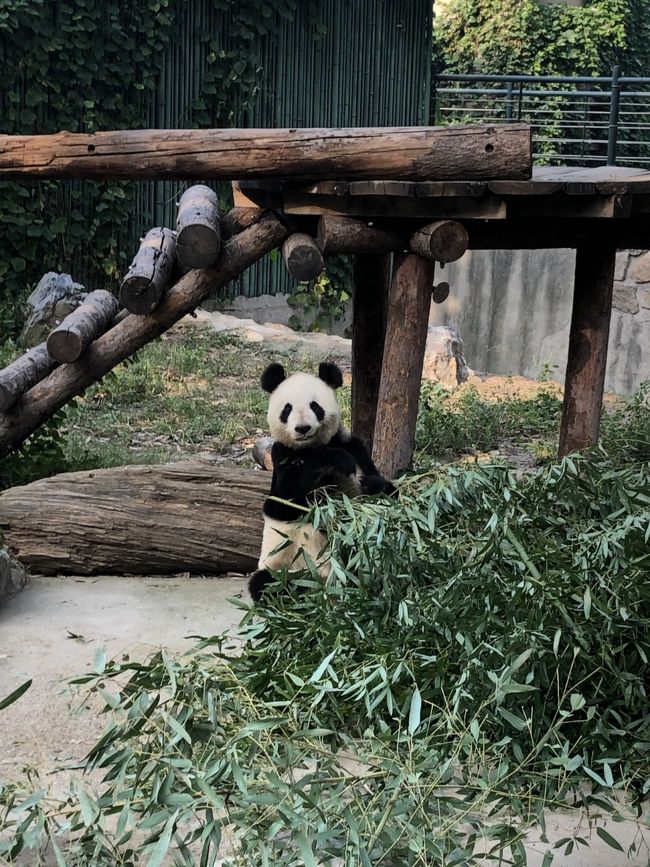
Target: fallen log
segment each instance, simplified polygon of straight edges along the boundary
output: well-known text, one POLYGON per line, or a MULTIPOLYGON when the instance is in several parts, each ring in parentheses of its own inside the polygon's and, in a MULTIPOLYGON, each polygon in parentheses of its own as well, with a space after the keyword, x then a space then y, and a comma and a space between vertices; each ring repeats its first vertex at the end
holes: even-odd
POLYGON ((157 309, 149 316, 128 315, 95 341, 77 361, 59 368, 31 389, 11 410, 0 417, 0 457, 26 439, 35 429, 75 396, 82 393, 85 389, 142 346, 157 337, 251 265, 269 251, 283 243, 289 232, 273 214, 267 214, 259 222, 232 238, 224 245, 217 267, 190 272, 166 293, 157 309))
POLYGON ((167 574, 179 572, 214 575, 230 571, 245 572, 253 569, 259 555, 262 530, 262 505, 270 486, 270 474, 254 470, 224 469, 206 461, 188 461, 170 465, 132 466, 62 474, 8 490, 0 494, 0 521, 6 545, 30 571, 40 574, 167 574))
POLYGON ((216 179, 281 177, 291 179, 410 179, 414 180, 493 179, 528 179, 532 172, 531 126, 521 124, 467 126, 319 129, 119 130, 91 134, 62 132, 51 135, 0 136, 0 178, 21 179, 29 177, 50 178, 143 179, 147 178, 216 179))
POLYGON ((312 237, 304 233, 294 233, 287 238, 282 247, 282 253, 286 268, 291 277, 299 281, 309 281, 318 277, 323 270, 324 266, 323 256, 316 243, 312 237))
POLYGON ((120 301, 129 312, 139 315, 149 314, 156 308, 165 292, 172 282, 174 275, 176 234, 167 228, 157 227, 150 230, 143 239, 127 273, 122 282, 120 290, 120 301))
POLYGON ((457 260, 466 252, 469 242, 468 231, 462 223, 454 220, 441 220, 424 226, 416 231, 411 237, 410 242, 411 251, 425 258, 441 262, 452 262, 457 260))
POLYGON ((5 368, 0 371, 0 412, 5 412, 17 402, 23 393, 47 376, 53 370, 57 363, 55 359, 49 354, 46 343, 42 343, 25 353, 5 368))
POLYGON ((46 343, 50 356, 60 363, 69 363, 75 361, 90 344, 94 340, 107 330, 118 311, 118 301, 112 294, 104 290, 96 290, 88 294, 81 305, 64 319, 62 323, 49 334, 46 343))
POLYGON ((400 233, 369 225, 367 221, 336 216, 321 216, 318 223, 317 238, 318 246, 324 255, 349 253, 368 254, 376 253, 381 254, 397 251, 407 251, 409 242, 400 233))
POLYGON ((194 185, 184 192, 179 203, 176 230, 176 253, 181 265, 188 269, 203 268, 213 265, 218 257, 221 246, 221 230, 219 214, 219 204, 217 194, 211 188, 204 185, 194 185))

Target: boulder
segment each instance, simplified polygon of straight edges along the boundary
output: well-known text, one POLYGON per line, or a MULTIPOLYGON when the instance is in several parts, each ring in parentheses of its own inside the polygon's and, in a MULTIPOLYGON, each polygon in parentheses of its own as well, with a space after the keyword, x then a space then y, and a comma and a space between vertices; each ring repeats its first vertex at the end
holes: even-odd
POLYGON ((74 282, 69 274, 52 272, 47 272, 27 299, 27 315, 21 336, 21 343, 26 349, 44 342, 50 331, 62 322, 65 317, 79 306, 87 296, 83 286, 74 282))
POLYGON ((450 325, 444 326, 429 326, 423 366, 423 379, 436 381, 447 387, 454 387, 468 380, 470 371, 463 354, 463 344, 456 326, 450 325))
POLYGON ((20 564, 10 556, 6 549, 0 549, 0 601, 16 594, 22 589, 27 580, 26 572, 20 564))

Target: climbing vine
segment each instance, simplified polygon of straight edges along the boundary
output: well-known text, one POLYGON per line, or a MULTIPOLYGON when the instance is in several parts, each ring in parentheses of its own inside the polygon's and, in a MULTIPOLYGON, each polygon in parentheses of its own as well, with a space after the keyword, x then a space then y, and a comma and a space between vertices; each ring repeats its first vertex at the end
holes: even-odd
MULTIPOLYGON (((259 92, 266 71, 259 64, 261 40, 272 37, 297 12, 299 0, 142 0, 136 4, 111 0, 0 0, 0 132, 8 134, 35 134, 62 130, 91 132, 102 129, 185 126, 226 126, 244 122, 259 92), (165 68, 165 61, 179 45, 179 33, 194 44, 200 67, 182 68, 182 51, 176 52, 177 69, 165 68), (168 115, 167 106, 171 88, 190 94, 181 117, 168 115)), ((46 270, 72 270, 76 279, 92 283, 93 287, 114 285, 130 259, 122 240, 132 237, 137 218, 140 185, 133 183, 55 182, 24 183, 0 182, 0 337, 15 336, 22 320, 21 302, 46 270)), ((308 3, 308 20, 316 38, 322 34, 317 3, 308 3)))

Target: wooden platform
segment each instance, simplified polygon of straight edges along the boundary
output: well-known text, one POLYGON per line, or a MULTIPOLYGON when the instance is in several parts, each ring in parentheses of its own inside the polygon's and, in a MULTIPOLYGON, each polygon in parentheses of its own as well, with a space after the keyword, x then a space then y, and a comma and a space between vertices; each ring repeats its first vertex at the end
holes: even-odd
MULTIPOLYGON (((355 269, 358 285, 354 300, 353 361, 356 392, 353 396, 353 427, 372 440, 377 406, 381 394, 374 453, 379 464, 387 472, 401 469, 414 437, 413 404, 419 392, 405 387, 404 371, 389 384, 400 350, 388 345, 383 353, 377 350, 377 340, 404 342, 404 353, 416 361, 420 353, 409 344, 426 341, 426 321, 415 323, 409 305, 415 305, 424 318, 422 286, 407 299, 403 268, 398 261, 394 279, 377 277, 387 273, 387 255, 407 253, 409 235, 424 223, 448 218, 462 223, 468 234, 468 249, 517 249, 572 248, 577 250, 574 290, 559 455, 594 444, 598 439, 611 311, 616 249, 650 249, 650 171, 618 167, 583 168, 563 167, 536 167, 529 180, 381 181, 326 181, 307 185, 275 181, 250 181, 235 185, 235 205, 280 210, 291 221, 314 228, 320 219, 319 240, 327 223, 348 218, 350 227, 368 226, 380 231, 372 254, 363 256, 363 266, 355 269), (408 420, 405 442, 386 441, 382 406, 391 405, 393 417, 408 420), (373 346, 364 337, 364 322, 373 323, 373 346), (384 330, 378 334, 376 309, 383 311, 384 330), (364 275, 374 275, 372 287, 364 275), (399 321, 390 315, 395 308, 399 321)), ((348 252, 344 227, 325 253, 348 252)), ((430 287, 431 275, 417 269, 409 273, 422 275, 418 278, 430 287)))

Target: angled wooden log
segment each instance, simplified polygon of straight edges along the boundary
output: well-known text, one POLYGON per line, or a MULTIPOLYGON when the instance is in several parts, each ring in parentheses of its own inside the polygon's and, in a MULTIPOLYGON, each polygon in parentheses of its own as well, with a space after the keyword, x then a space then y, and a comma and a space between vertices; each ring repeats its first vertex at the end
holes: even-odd
POLYGON ((441 262, 452 262, 457 260, 466 252, 469 242, 469 236, 467 230, 462 223, 452 220, 441 220, 422 227, 413 234, 410 239, 410 247, 411 251, 425 258, 441 262))
POLYGON ((262 536, 262 505, 270 487, 271 475, 257 470, 225 469, 209 462, 193 460, 168 465, 132 466, 62 474, 7 490, 0 495, 0 521, 5 543, 28 569, 39 574, 164 574, 183 572, 213 575, 231 571, 245 572, 255 568, 262 536))
POLYGON ((58 362, 49 353, 45 342, 29 350, 5 368, 0 371, 0 412, 5 412, 18 401, 22 394, 50 374, 58 362))
POLYGON ((153 314, 146 316, 128 315, 90 345, 87 351, 75 362, 62 366, 28 392, 11 410, 0 417, 0 456, 26 439, 35 429, 69 401, 142 346, 164 332, 185 315, 191 312, 208 297, 227 284, 265 254, 282 243, 287 235, 287 230, 274 215, 268 214, 256 224, 230 239, 223 247, 217 266, 208 269, 191 272, 184 277, 166 294, 153 314))
POLYGON ((176 254, 181 264, 188 269, 210 267, 217 260, 221 246, 221 232, 218 197, 215 191, 204 185, 195 185, 184 191, 179 203, 176 230, 176 254))
POLYGON ((76 360, 89 345, 94 340, 107 330, 119 310, 118 300, 110 293, 104 290, 95 290, 88 294, 81 305, 64 319, 62 323, 49 334, 46 343, 50 356, 60 363, 69 363, 76 360))
POLYGON ((299 281, 311 281, 320 275, 324 267, 323 255, 312 237, 304 233, 294 233, 287 238, 282 247, 282 253, 285 264, 290 276, 299 281))
POLYGON ((232 207, 221 219, 222 237, 225 239, 229 238, 256 223, 267 213, 266 209, 254 207, 232 207))
POLYGON ((344 253, 373 254, 380 254, 397 251, 404 251, 408 249, 408 240, 399 232, 378 228, 363 220, 336 216, 321 216, 318 223, 317 243, 324 255, 344 253))
POLYGON ((280 177, 309 180, 330 179, 480 179, 528 179, 532 171, 531 129, 523 124, 469 126, 318 129, 123 130, 88 134, 63 132, 52 135, 28 136, 0 136, 0 178, 96 178, 113 179, 178 178, 202 180, 280 177))
POLYGON ((129 312, 140 315, 149 314, 156 308, 165 292, 172 282, 174 276, 176 236, 171 230, 159 226, 150 230, 142 240, 138 251, 129 269, 122 282, 120 290, 120 301, 129 312))

